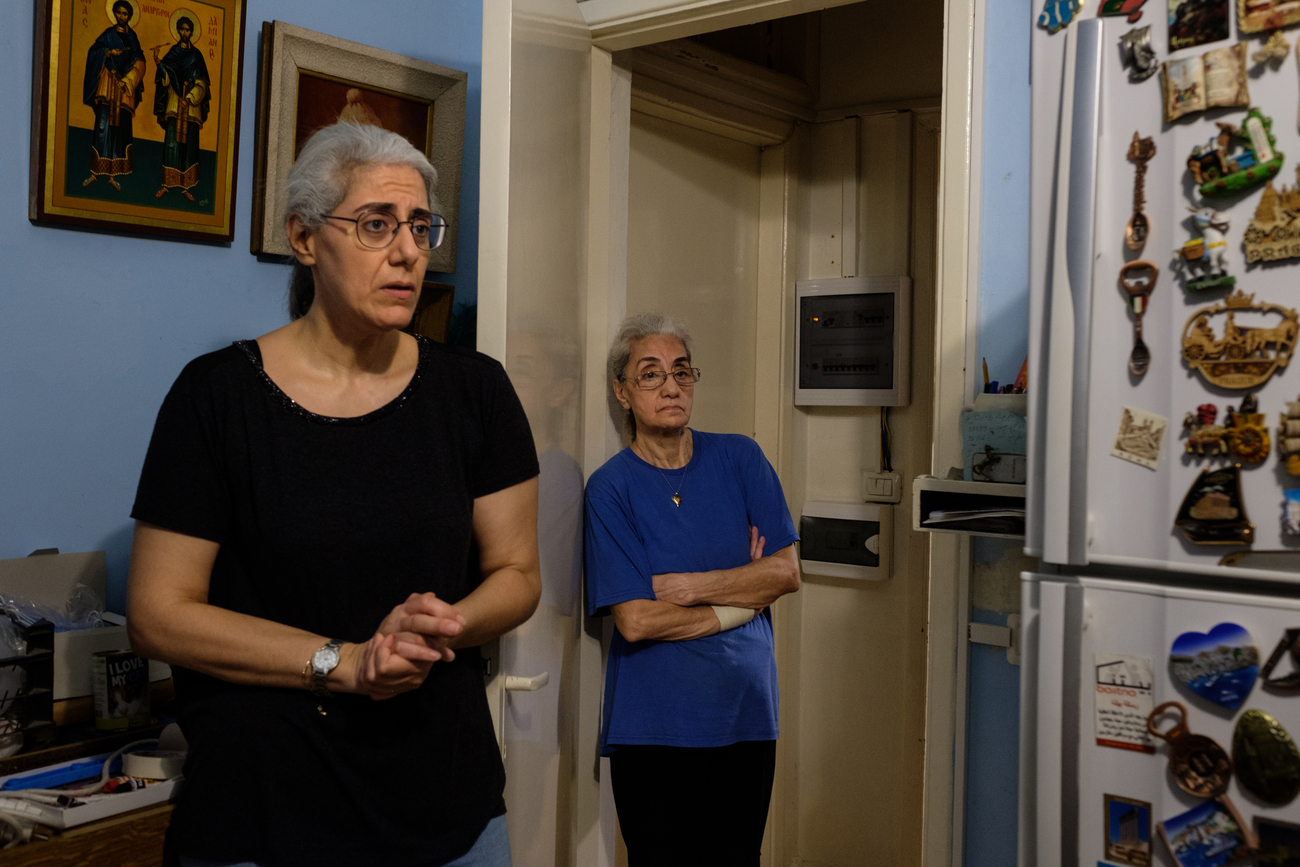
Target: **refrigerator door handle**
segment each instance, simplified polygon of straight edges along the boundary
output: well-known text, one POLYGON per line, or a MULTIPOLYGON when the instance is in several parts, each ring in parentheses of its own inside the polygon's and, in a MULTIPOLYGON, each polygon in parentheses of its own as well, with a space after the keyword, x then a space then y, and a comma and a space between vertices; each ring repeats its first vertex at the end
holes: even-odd
POLYGON ((1043 560, 1060 564, 1083 565, 1087 563, 1087 469, 1089 384, 1098 140, 1101 130, 1102 20, 1090 19, 1077 22, 1068 35, 1058 149, 1052 265, 1047 292, 1049 296, 1047 363, 1046 377, 1037 377, 1038 399, 1046 405, 1045 463, 1037 484, 1044 486, 1043 560))

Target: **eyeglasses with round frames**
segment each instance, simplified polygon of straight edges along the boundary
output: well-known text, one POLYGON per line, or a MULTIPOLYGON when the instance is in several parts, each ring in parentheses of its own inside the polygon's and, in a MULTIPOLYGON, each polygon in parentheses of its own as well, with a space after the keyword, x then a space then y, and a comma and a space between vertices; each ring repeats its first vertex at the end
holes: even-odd
POLYGON ((432 214, 401 221, 391 214, 383 212, 368 212, 356 219, 334 215, 324 215, 325 219, 343 220, 355 224, 357 238, 365 247, 373 249, 383 249, 391 244, 403 224, 408 225, 416 244, 420 249, 429 250, 438 248, 444 240, 448 223, 441 215, 432 214))
MULTIPOLYGON (((631 378, 640 389, 647 390, 657 389, 665 383, 670 374, 655 370, 647 370, 631 378)), ((700 380, 701 370, 697 368, 684 368, 672 372, 671 376, 680 387, 691 387, 700 380)), ((627 377, 620 376, 620 381, 627 381, 627 377)))

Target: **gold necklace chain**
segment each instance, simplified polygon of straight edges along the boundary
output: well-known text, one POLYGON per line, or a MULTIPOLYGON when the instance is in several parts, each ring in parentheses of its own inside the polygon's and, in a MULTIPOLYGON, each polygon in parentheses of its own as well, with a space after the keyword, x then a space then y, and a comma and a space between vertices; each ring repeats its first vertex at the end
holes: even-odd
MULTIPOLYGON (((640 454, 640 449, 638 449, 634 442, 633 449, 644 462, 656 469, 665 483, 673 492, 671 498, 676 507, 680 507, 682 500, 680 492, 685 479, 691 470, 688 468, 680 479, 675 490, 661 469, 652 463, 644 456, 640 454)), ((688 460, 686 466, 689 467, 690 461, 688 460)))

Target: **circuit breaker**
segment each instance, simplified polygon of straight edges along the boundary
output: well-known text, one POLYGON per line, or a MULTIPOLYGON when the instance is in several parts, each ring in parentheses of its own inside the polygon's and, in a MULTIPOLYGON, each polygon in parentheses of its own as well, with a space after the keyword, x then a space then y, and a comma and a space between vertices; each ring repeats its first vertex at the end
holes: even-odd
POLYGON ((796 361, 795 404, 802 406, 825 405, 850 406, 899 406, 909 404, 910 310, 910 278, 903 276, 803 280, 797 283, 799 325, 796 334, 796 361))

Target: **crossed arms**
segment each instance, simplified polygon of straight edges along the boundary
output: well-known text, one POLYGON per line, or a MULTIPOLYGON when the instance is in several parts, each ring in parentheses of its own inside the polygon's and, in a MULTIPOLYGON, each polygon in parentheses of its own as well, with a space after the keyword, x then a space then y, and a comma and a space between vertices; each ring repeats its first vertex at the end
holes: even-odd
POLYGON ((610 606, 617 628, 628 642, 648 639, 669 640, 684 640, 708 636, 721 631, 721 623, 711 605, 761 610, 783 595, 797 591, 800 585, 800 572, 798 558, 793 544, 763 557, 765 539, 759 536, 756 528, 750 527, 750 563, 730 569, 690 573, 668 573, 652 576, 656 598, 631 600, 610 606))

